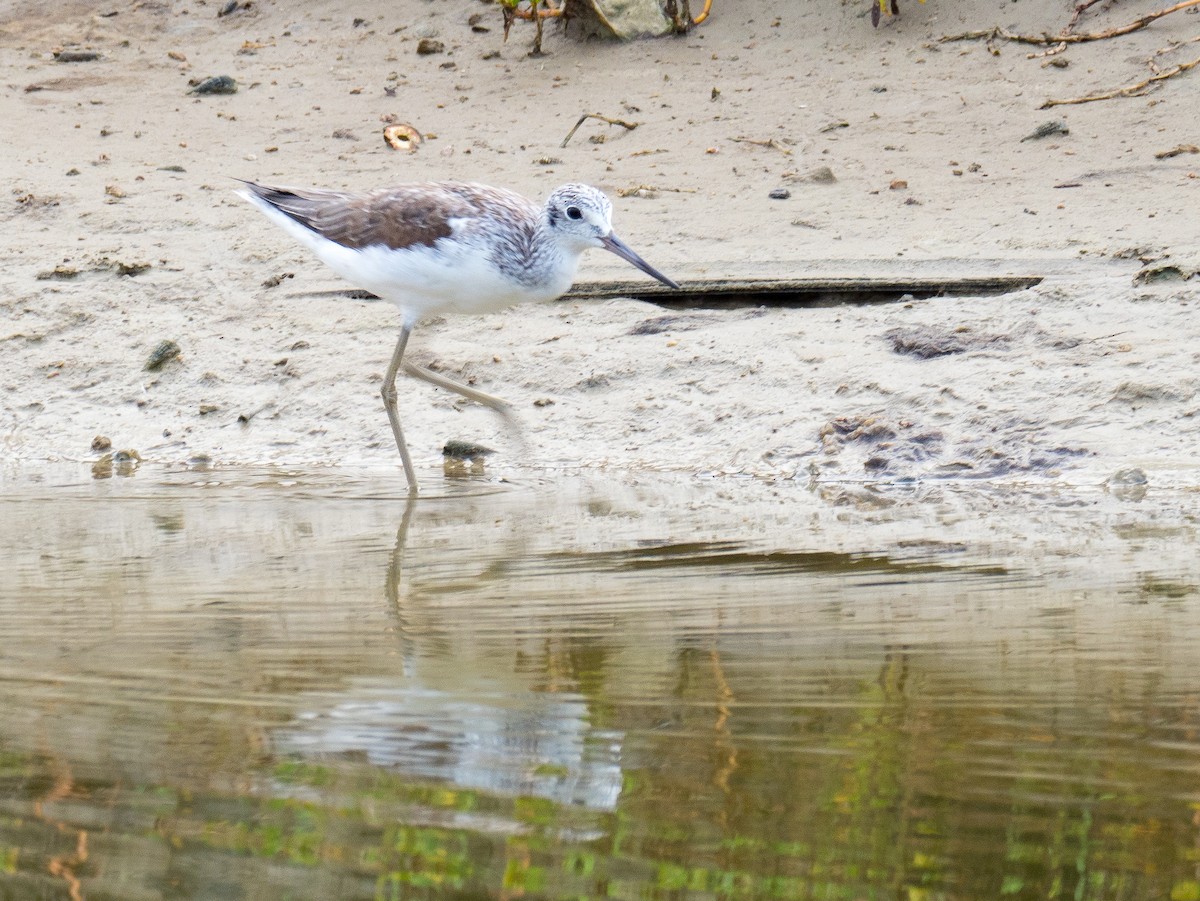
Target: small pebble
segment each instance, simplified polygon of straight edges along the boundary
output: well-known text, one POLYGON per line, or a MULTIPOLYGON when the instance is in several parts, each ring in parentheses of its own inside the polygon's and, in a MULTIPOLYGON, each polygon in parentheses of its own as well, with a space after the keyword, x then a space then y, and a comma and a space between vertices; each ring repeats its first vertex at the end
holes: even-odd
POLYGON ((181 350, 178 344, 171 340, 163 340, 156 346, 147 359, 144 367, 145 371, 157 371, 167 362, 180 356, 181 350))
POLYGON ((59 264, 52 270, 47 270, 39 272, 35 276, 37 280, 67 280, 76 278, 80 274, 78 269, 63 264, 59 264))
POLYGON ((130 262, 118 261, 115 263, 117 275, 131 277, 145 272, 152 268, 150 263, 140 261, 130 262))
POLYGON ((791 192, 786 188, 779 187, 772 189, 769 193, 770 199, 785 200, 791 197, 791 192))
POLYGON ((462 440, 448 440, 444 446, 443 451, 443 457, 454 460, 469 460, 478 459, 494 453, 495 451, 482 445, 462 440))
POLYGON ((1052 120, 1039 125, 1032 133, 1021 139, 1021 142, 1043 139, 1052 135, 1060 134, 1065 135, 1070 133, 1065 120, 1052 120))
POLYGON ((286 279, 294 278, 294 272, 284 272, 275 275, 267 279, 262 283, 262 287, 267 288, 272 288, 276 287, 286 279))
POLYGON ((423 38, 417 44, 417 55, 430 55, 443 53, 445 49, 444 44, 440 41, 430 38, 423 38))
POLYGON ((97 51, 93 50, 83 50, 69 49, 56 52, 54 56, 58 62, 69 63, 73 63, 95 61, 101 58, 101 54, 97 51))
POLYGON ((200 82, 190 89, 188 93, 204 95, 228 95, 236 93, 238 89, 236 80, 228 75, 212 76, 200 82))
POLYGON ((831 168, 827 166, 820 166, 806 173, 802 173, 785 174, 784 178, 789 182, 794 183, 832 184, 838 181, 831 168))

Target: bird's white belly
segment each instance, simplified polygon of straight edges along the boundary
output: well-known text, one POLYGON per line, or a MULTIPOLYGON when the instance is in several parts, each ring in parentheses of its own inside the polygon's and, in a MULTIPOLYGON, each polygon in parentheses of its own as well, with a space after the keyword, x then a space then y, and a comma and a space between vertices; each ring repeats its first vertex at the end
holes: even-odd
POLYGON ((569 290, 578 267, 578 256, 547 251, 520 280, 496 267, 485 245, 445 237, 432 246, 420 245, 395 250, 379 244, 358 250, 330 241, 253 195, 244 195, 273 221, 313 251, 316 256, 348 282, 398 306, 412 323, 425 316, 449 312, 477 314, 497 311, 518 303, 552 300, 569 290))
POLYGON ((319 257, 343 278, 393 303, 415 318, 447 312, 478 314, 497 311, 518 303, 551 300, 568 290, 574 277, 574 267, 558 266, 533 282, 519 281, 500 270, 485 254, 451 241, 442 240, 434 247, 424 245, 398 250, 377 246, 356 250, 325 241, 318 250, 319 257))

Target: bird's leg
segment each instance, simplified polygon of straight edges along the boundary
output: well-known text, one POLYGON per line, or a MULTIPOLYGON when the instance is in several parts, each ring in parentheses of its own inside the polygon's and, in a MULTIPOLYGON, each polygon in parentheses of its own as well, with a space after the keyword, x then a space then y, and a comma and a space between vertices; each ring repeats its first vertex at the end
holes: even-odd
POLYGON ((428 369, 406 362, 403 367, 406 374, 447 390, 488 407, 497 413, 503 420, 510 434, 521 447, 521 456, 527 460, 529 456, 524 436, 510 405, 502 399, 464 385, 449 378, 433 372, 428 369))
POLYGON ((384 377, 381 393, 405 472, 410 496, 419 492, 414 469, 402 432, 397 407, 397 392, 395 382, 411 330, 411 325, 405 324, 402 329, 394 352, 384 377))
POLYGON ((512 427, 516 424, 509 404, 501 399, 465 385, 412 363, 404 363, 403 368, 406 374, 458 394, 468 399, 484 405, 495 411, 512 427))

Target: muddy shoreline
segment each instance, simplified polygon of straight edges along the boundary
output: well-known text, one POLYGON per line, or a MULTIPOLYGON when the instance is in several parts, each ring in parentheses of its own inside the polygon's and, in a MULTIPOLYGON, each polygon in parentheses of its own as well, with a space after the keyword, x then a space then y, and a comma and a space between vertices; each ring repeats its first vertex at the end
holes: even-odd
MULTIPOLYGON (((515 448, 491 415, 421 385, 401 384, 401 408, 417 465, 436 473, 446 439, 496 446, 495 474, 596 466, 843 480, 949 477, 1101 484, 1116 472, 1140 468, 1154 484, 1195 485, 1196 339, 1199 158, 1154 154, 1190 142, 1196 80, 1186 73, 1148 96, 1040 111, 1041 99, 1131 81, 1154 50, 1193 35, 1195 17, 1171 16, 1113 46, 1072 46, 1066 68, 1046 67, 1013 45, 994 58, 980 42, 940 43, 939 36, 993 23, 1052 31, 1068 8, 1025 9, 987 2, 908 4, 902 18, 874 31, 859 7, 835 3, 779 13, 765 0, 723 10, 686 38, 613 45, 574 42, 550 32, 542 60, 524 56, 529 33, 472 32, 465 11, 414 1, 397 4, 259 3, 233 17, 199 1, 119 8, 70 2, 50 18, 21 3, 0 20, 1 111, 20 127, 10 148, 0 282, 0 338, 5 350, 0 443, 12 461, 95 460, 97 435, 154 462, 386 465, 396 457, 377 391, 399 319, 389 306, 301 294, 346 287, 233 196, 230 175, 340 188, 449 177, 509 185, 537 197, 566 180, 590 180, 616 196, 616 230, 658 268, 681 280, 895 270, 959 261, 970 269, 1045 274, 1043 283, 1018 293, 861 306, 678 311, 629 300, 572 300, 475 319, 434 320, 414 333, 413 358, 511 401, 524 424, 526 451, 515 448), (386 119, 414 121, 428 138, 413 155, 390 150, 379 136, 386 119), (633 132, 590 122, 562 149, 568 127, 591 109, 640 121, 633 132), (228 72, 242 88, 230 96, 189 96, 188 81, 228 72), (181 353, 152 373, 143 366, 161 341, 175 341, 181 353), (98 60, 66 64, 51 54, 64 45, 98 50, 98 60), (1050 118, 1066 120, 1068 132, 1023 141, 1050 118), (434 31, 444 53, 417 55, 418 37, 434 31), (827 166, 833 181, 805 177, 827 166)), ((636 278, 616 259, 586 257, 582 279, 636 278)), ((1141 2, 1098 13, 1097 24, 1115 24, 1155 5, 1141 2)))

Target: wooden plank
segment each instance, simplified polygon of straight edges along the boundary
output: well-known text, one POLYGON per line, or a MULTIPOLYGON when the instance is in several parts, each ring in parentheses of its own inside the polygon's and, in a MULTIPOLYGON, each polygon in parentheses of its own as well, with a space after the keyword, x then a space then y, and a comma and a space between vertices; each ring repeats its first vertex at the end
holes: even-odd
POLYGON ((676 291, 654 282, 621 279, 577 283, 562 300, 596 300, 622 297, 660 303, 691 305, 699 303, 805 305, 826 302, 879 302, 908 295, 915 297, 992 295, 1012 292, 1037 285, 1043 277, 1034 275, 986 275, 948 276, 918 276, 737 278, 681 279, 681 289, 676 291))

